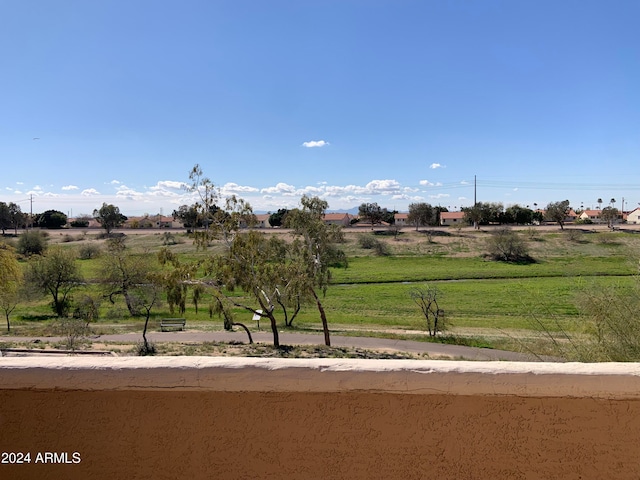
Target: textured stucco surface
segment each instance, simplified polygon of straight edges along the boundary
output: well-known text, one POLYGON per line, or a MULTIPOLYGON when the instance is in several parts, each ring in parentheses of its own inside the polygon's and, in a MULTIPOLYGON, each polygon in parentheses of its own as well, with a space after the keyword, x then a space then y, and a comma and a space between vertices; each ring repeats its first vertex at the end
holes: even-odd
POLYGON ((179 357, 146 359, 56 359, 0 358, 0 452, 79 452, 81 463, 12 465, 0 464, 0 478, 96 478, 456 478, 583 478, 640 478, 640 367, 635 364, 525 364, 460 362, 225 359, 179 357))

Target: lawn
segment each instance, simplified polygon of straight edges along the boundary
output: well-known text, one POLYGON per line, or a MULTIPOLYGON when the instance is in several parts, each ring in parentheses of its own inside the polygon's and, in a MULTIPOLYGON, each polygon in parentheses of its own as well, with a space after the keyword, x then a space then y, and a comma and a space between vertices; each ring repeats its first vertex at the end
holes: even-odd
MULTIPOLYGON (((398 239, 385 235, 375 237, 387 244, 391 255, 378 257, 370 251, 359 247, 359 237, 372 233, 348 231, 343 246, 349 257, 349 267, 332 269, 333 280, 323 301, 332 331, 357 330, 366 335, 385 335, 401 331, 424 332, 425 326, 421 311, 412 300, 409 292, 426 284, 436 286, 440 292, 439 307, 444 310, 446 324, 460 335, 476 330, 504 332, 534 329, 534 318, 553 319, 570 328, 579 317, 578 300, 586 289, 614 286, 623 290, 632 286, 637 271, 640 254, 640 235, 589 231, 569 236, 566 232, 521 230, 520 235, 526 240, 535 262, 523 264, 512 264, 489 261, 483 256, 489 231, 439 232, 429 238, 423 233, 406 229, 398 239)), ((153 255, 164 246, 179 254, 183 260, 202 259, 220 249, 218 245, 205 252, 196 250, 185 234, 138 233, 127 235, 127 244, 140 255, 153 255)), ((53 323, 47 297, 21 303, 12 315, 14 334, 50 334, 53 323)), ((128 317, 122 304, 111 305, 106 300, 102 306, 100 319, 93 327, 98 333, 141 330, 141 322, 128 317)), ((190 303, 184 315, 193 329, 222 329, 222 320, 209 318, 205 298, 198 316, 190 303)), ((294 324, 297 330, 318 330, 320 323, 315 305, 305 305, 294 324)), ((88 243, 104 244, 94 236, 78 235, 71 239, 53 234, 49 241, 75 250, 88 243)), ((99 275, 100 259, 78 260, 84 278, 90 283, 99 275)), ((236 310, 237 319, 255 328, 249 312, 236 310)), ((163 306, 155 310, 155 317, 177 316, 163 306)))

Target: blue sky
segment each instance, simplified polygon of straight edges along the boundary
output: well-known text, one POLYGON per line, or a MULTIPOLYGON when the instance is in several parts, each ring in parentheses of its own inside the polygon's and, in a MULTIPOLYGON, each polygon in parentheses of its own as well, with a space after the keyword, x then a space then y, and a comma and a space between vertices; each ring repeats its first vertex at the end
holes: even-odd
POLYGON ((569 199, 574 207, 597 207, 596 198, 625 200, 625 211, 640 203, 640 3, 636 0, 465 0, 417 1, 335 0, 315 1, 175 0, 1 0, 0 9, 0 202, 18 201, 24 211, 40 212, 51 208, 73 215, 90 213, 104 202, 116 204, 127 215, 170 213, 181 204, 193 203, 181 186, 196 163, 224 194, 236 193, 249 201, 257 212, 295 207, 303 193, 325 197, 331 210, 348 209, 367 201, 405 212, 410 203, 423 201, 453 209, 473 204, 473 176, 477 177, 477 200, 543 206, 552 201, 569 199))

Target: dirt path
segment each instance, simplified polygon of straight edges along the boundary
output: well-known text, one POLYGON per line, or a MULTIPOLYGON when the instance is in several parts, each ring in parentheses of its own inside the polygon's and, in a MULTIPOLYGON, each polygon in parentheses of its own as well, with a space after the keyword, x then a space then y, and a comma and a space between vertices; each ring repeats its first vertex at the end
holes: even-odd
MULTIPOLYGON (((398 352, 405 352, 418 355, 425 354, 432 358, 484 361, 541 361, 533 355, 515 352, 416 341, 333 335, 330 339, 333 347, 349 347, 373 350, 384 350, 398 352)), ((247 335, 243 332, 214 332, 184 331, 182 332, 153 332, 146 335, 150 341, 156 343, 166 342, 185 343, 224 342, 242 342, 247 343, 247 335)), ((323 336, 315 334, 287 333, 283 331, 280 335, 280 345, 314 345, 323 344, 323 336)), ((141 335, 137 333, 93 336, 89 339, 95 343, 114 343, 135 345, 141 341, 141 335)), ((0 337, 0 341, 22 343, 55 343, 64 341, 64 337, 0 337)), ((252 332, 254 343, 272 344, 272 335, 267 332, 252 332)))

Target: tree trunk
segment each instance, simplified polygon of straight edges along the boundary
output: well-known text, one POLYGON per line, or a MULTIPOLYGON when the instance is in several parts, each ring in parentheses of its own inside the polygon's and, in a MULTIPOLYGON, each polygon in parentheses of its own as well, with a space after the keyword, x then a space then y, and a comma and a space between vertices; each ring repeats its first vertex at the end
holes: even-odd
POLYGON ((330 337, 326 315, 323 307, 318 296, 315 291, 315 289, 311 289, 313 295, 316 301, 322 322, 324 335, 325 345, 327 346, 331 346, 330 337))
POLYGON ((276 319, 275 318, 271 312, 268 312, 268 316, 270 320, 272 332, 273 334, 273 341, 275 349, 280 347, 279 339, 279 335, 277 327, 276 319))
POLYGON ((143 331, 143 340, 145 352, 146 355, 149 351, 149 346, 146 335, 147 330, 150 316, 151 315, 147 314, 143 331))
POLYGON ((233 326, 239 326, 243 328, 246 332, 247 333, 250 344, 253 344, 253 340, 251 334, 249 330, 244 324, 236 322, 230 324, 233 326))

